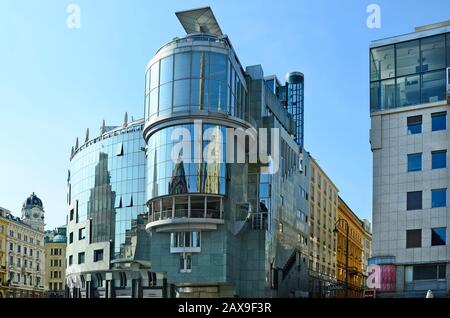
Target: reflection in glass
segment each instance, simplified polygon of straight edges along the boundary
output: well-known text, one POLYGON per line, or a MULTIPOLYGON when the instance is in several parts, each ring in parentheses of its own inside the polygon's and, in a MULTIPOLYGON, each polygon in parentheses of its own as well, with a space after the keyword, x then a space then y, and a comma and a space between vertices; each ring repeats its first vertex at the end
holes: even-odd
POLYGON ((382 98, 381 99, 381 109, 389 109, 395 107, 395 79, 391 79, 387 80, 381 81, 380 93, 382 98))
POLYGON ((404 106, 413 105, 420 103, 420 75, 415 75, 413 76, 403 77, 397 78, 397 103, 396 103, 398 107, 404 106))
POLYGON ((188 106, 189 104, 190 92, 190 81, 188 80, 179 80, 174 82, 174 91, 173 104, 174 108, 181 106, 188 106))
POLYGON ((419 40, 415 40, 397 44, 396 47, 396 68, 397 72, 396 76, 402 76, 410 74, 419 73, 420 71, 420 59, 419 44, 419 40))
POLYGON ((436 71, 422 74, 422 102, 424 103, 435 102, 440 101, 445 99, 446 91, 446 83, 445 81, 446 77, 445 70, 440 71, 436 71))
POLYGON ((159 61, 158 61, 151 66, 150 73, 150 90, 154 89, 155 88, 159 85, 159 61))
POLYGON ((175 59, 174 76, 174 80, 176 80, 190 77, 191 52, 187 52, 183 53, 175 54, 175 59))
POLYGON ((169 82, 173 80, 173 55, 168 56, 168 57, 161 59, 160 64, 161 62, 160 71, 160 85, 169 82))
POLYGON ((172 104, 172 82, 170 82, 160 86, 159 97, 159 115, 167 114, 170 113, 171 108, 172 104))
POLYGON ((422 66, 422 70, 423 72, 435 70, 445 68, 446 63, 445 62, 445 35, 441 34, 443 35, 439 35, 425 38, 421 40, 422 66))
POLYGON ((371 74, 371 81, 376 80, 390 78, 395 76, 394 45, 371 49, 371 54, 370 58, 371 68, 370 66, 371 74))

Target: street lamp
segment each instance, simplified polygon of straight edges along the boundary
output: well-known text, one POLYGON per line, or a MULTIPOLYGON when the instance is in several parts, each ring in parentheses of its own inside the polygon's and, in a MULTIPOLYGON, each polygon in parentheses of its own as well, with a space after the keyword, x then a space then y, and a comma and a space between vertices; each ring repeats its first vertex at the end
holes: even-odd
POLYGON ((336 235, 338 232, 337 226, 339 222, 343 222, 345 224, 346 234, 346 269, 345 288, 345 298, 348 298, 348 275, 349 269, 348 265, 349 253, 349 225, 346 219, 338 218, 338 219, 335 224, 335 229, 334 227, 333 233, 336 235))

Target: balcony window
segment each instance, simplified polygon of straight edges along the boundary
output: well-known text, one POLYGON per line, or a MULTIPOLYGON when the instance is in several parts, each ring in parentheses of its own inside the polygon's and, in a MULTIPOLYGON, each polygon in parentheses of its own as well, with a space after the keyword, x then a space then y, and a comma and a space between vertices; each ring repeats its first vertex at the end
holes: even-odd
POLYGON ((445 35, 439 35, 435 36, 429 37, 421 39, 422 70, 423 72, 435 70, 445 68, 446 63, 445 50, 445 35))
POLYGON ((419 40, 413 40, 415 41, 410 41, 402 43, 396 44, 396 68, 397 76, 401 76, 418 73, 420 72, 420 61, 419 40))
POLYGON ((422 76, 422 103, 427 103, 440 101, 445 100, 446 90, 446 80, 445 82, 446 77, 445 70, 437 71, 425 73, 422 76))

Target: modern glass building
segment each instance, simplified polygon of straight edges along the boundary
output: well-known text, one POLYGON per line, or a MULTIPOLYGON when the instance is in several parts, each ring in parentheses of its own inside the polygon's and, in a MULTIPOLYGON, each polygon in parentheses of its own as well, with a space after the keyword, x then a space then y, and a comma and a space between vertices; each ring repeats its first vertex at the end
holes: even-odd
MULTIPOLYGON (((171 296, 178 297, 243 297, 308 296, 308 226, 309 206, 305 188, 309 189, 308 154, 297 143, 297 125, 279 97, 269 88, 260 65, 243 68, 227 36, 223 34, 209 6, 208 7, 176 13, 187 34, 166 44, 158 50, 146 68, 144 138, 146 143, 148 223, 146 227, 151 236, 150 258, 153 272, 166 271, 171 296), (269 128, 269 140, 266 145, 273 162, 269 165, 248 160, 233 164, 226 160, 207 161, 206 153, 212 153, 216 159, 234 157, 230 153, 239 149, 238 132, 245 131, 252 136, 245 147, 244 159, 250 157, 252 147, 261 136, 250 134, 260 128, 269 128), (279 169, 268 173, 274 166, 273 161, 279 161, 279 169), (178 148, 180 142, 184 143, 182 149, 178 148)), ((295 108, 300 101, 297 97, 300 87, 292 88, 291 109, 295 108)))
POLYGON ((369 54, 370 68, 370 112, 371 120, 370 141, 373 154, 373 248, 369 264, 378 265, 382 283, 377 294, 383 297, 425 297, 428 290, 432 290, 435 297, 447 296, 450 289, 450 247, 447 227, 450 222, 448 191, 449 186, 447 153, 449 146, 448 120, 450 77, 448 72, 450 65, 450 21, 417 28, 413 33, 371 42, 369 54))
POLYGON ((155 276, 149 270, 150 238, 145 231, 147 221, 145 189, 146 162, 144 149, 145 143, 142 137, 143 120, 128 122, 126 115, 122 126, 102 126, 99 135, 90 139, 88 130, 83 144, 79 144, 77 139, 76 145, 72 149, 67 183, 69 212, 67 222, 67 263, 66 274, 69 297, 136 297, 145 294, 145 290, 153 286, 155 282, 151 278, 155 276))

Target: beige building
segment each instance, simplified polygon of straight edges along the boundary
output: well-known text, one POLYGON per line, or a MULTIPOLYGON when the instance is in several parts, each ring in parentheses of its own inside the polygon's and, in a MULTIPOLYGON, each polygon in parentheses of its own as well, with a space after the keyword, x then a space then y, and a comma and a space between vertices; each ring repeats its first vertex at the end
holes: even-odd
MULTIPOLYGON (((368 275, 368 261, 371 256, 371 248, 372 240, 371 225, 369 221, 365 219, 361 221, 364 229, 364 234, 362 238, 362 272, 365 279, 367 279, 368 275)), ((365 287, 365 283, 364 281, 364 285, 365 287)))
POLYGON ((334 282, 336 277, 336 238, 333 232, 337 218, 336 213, 338 206, 338 189, 312 156, 310 160, 311 170, 311 175, 309 192, 310 194, 310 216, 309 220, 310 230, 309 265, 310 287, 310 293, 311 297, 327 297, 326 289, 328 285, 334 282))
POLYGON ((66 226, 57 228, 53 231, 47 231, 45 238, 45 263, 46 261, 45 270, 45 296, 53 298, 64 297, 65 293, 65 279, 66 257, 66 226))
POLYGON ((8 293, 7 297, 16 298, 27 298, 42 297, 45 284, 45 264, 44 241, 44 211, 42 202, 33 192, 24 202, 22 208, 22 218, 13 216, 10 211, 6 211, 5 216, 8 222, 6 241, 6 247, 7 251, 6 262, 8 293))
POLYGON ((0 298, 6 297, 8 288, 7 281, 7 273, 6 260, 7 254, 6 243, 7 235, 8 221, 6 218, 6 209, 0 208, 0 298))

